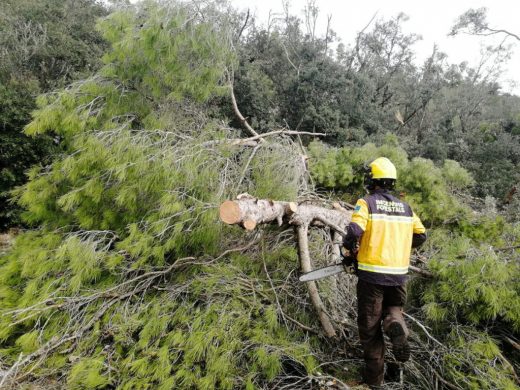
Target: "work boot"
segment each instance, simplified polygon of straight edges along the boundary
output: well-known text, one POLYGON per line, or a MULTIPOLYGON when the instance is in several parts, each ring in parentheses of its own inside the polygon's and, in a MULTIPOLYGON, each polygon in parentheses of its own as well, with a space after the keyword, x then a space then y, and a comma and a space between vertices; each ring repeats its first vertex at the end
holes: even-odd
POLYGON ((392 344, 392 351, 397 361, 401 362, 405 362, 409 360, 410 356, 410 349, 405 331, 405 330, 400 322, 395 321, 391 323, 388 327, 386 332, 390 339, 392 344))
POLYGON ((391 362, 387 362, 386 367, 384 381, 387 382, 391 382, 395 383, 400 381, 401 367, 402 367, 401 363, 397 362, 395 362, 389 361, 391 362))

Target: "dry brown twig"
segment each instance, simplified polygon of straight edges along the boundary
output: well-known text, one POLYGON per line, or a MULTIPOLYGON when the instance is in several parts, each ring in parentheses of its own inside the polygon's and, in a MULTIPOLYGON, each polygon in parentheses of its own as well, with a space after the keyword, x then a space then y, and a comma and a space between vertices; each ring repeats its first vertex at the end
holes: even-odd
MULTIPOLYGON (((254 136, 259 136, 259 135, 250 125, 246 119, 239 110, 234 92, 234 89, 232 81, 234 76, 231 73, 230 80, 230 93, 232 104, 233 109, 235 114, 241 123, 248 131, 250 133, 254 136)), ((260 142, 265 142, 262 138, 260 142)))
POLYGON ((416 319, 410 315, 404 312, 403 311, 403 315, 411 320, 415 323, 421 328, 428 338, 435 342, 437 344, 444 349, 445 349, 445 346, 430 334, 424 325, 416 319))
POLYGON ((456 386, 445 379, 434 369, 432 369, 432 371, 438 380, 441 382, 450 389, 453 390, 462 390, 460 387, 456 386))
POLYGON ((260 144, 256 141, 264 140, 265 142, 265 138, 278 135, 293 135, 291 136, 306 135, 316 137, 325 136, 328 134, 324 133, 318 133, 303 131, 289 130, 285 129, 281 129, 259 134, 245 138, 231 138, 219 140, 213 140, 204 142, 200 145, 205 148, 216 145, 244 146, 256 147, 260 144))

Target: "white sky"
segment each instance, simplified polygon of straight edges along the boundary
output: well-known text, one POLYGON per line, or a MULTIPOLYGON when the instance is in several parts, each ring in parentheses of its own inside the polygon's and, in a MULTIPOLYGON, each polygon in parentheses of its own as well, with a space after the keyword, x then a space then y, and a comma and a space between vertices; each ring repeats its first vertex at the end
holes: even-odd
MULTIPOLYGON (((354 43, 355 36, 368 22, 377 11, 377 18, 389 19, 403 12, 409 16, 409 20, 403 25, 405 32, 419 34, 424 38, 415 45, 416 59, 420 65, 432 52, 433 44, 437 43, 439 50, 447 54, 449 63, 458 63, 466 61, 471 65, 476 65, 480 58, 480 49, 482 44, 487 46, 497 42, 497 37, 482 37, 459 35, 455 37, 448 37, 447 35, 458 16, 470 8, 488 7, 487 18, 490 26, 505 29, 519 35, 520 31, 519 17, 520 13, 520 0, 439 0, 435 1, 413 0, 316 0, 320 13, 318 18, 317 35, 325 35, 327 15, 332 15, 331 27, 345 44, 354 43)), ((513 43, 513 55, 505 67, 505 71, 500 80, 503 92, 508 92, 520 95, 520 42, 510 38, 508 43, 513 43)), ((249 9, 256 15, 258 22, 266 24, 270 12, 282 12, 282 0, 230 0, 239 9, 249 9)), ((290 0, 291 13, 302 16, 307 0, 290 0)))

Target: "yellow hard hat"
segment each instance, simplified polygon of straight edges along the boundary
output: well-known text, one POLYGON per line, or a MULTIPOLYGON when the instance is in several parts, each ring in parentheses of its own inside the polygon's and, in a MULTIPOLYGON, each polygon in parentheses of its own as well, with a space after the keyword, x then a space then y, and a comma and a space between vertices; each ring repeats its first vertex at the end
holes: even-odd
POLYGON ((371 172, 371 179, 392 179, 396 180, 397 176, 396 169, 392 162, 386 157, 380 157, 375 160, 369 164, 371 172))

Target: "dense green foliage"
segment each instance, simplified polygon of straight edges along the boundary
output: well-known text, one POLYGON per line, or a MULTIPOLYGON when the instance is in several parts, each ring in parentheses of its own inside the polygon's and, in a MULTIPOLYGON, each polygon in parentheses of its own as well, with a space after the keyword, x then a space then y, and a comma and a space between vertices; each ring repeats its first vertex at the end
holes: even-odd
POLYGON ((0 230, 19 224, 19 209, 8 201, 10 190, 26 181, 25 171, 35 164, 48 164, 51 154, 58 152, 57 141, 51 134, 34 138, 28 137, 22 133, 23 128, 30 120, 30 112, 34 109, 36 96, 40 93, 62 86, 98 68, 105 44, 94 28, 97 18, 107 13, 105 7, 94 0, 69 1, 46 0, 42 1, 28 0, 5 0, 0 3, 0 45, 2 49, 0 53, 0 164, 2 168, 0 172, 0 230))
MULTIPOLYGON (((428 328, 414 327, 414 360, 408 364, 404 379, 413 387, 435 389, 434 374, 463 389, 513 389, 520 358, 503 340, 517 338, 520 329, 519 226, 515 216, 501 217, 493 207, 494 199, 473 199, 469 194, 502 196, 518 178, 518 98, 499 94, 496 86, 466 67, 448 67, 442 54, 435 53, 422 69, 412 65, 410 46, 418 37, 401 32, 404 16, 376 24, 372 31, 361 34, 355 47, 339 46, 335 57, 328 51, 332 32, 324 40, 301 30, 301 21, 289 15, 271 30, 242 23, 241 16, 221 3, 147 3, 125 8, 98 21, 98 30, 110 46, 94 75, 39 97, 27 135, 59 138, 62 152, 50 165, 32 167, 28 183, 14 192, 25 222, 37 229, 19 234, 10 252, 0 258, 0 366, 17 364, 14 374, 21 382, 56 381, 70 389, 168 389, 302 388, 314 386, 312 376, 324 371, 348 381, 359 361, 348 361, 343 372, 329 362, 340 360, 343 348, 314 334, 320 325, 296 276, 298 266, 292 231, 267 227, 250 234, 217 222, 218 204, 245 191, 266 199, 297 200, 316 198, 315 193, 352 202, 362 195, 363 166, 376 157, 387 156, 398 166, 398 190, 427 225, 431 236, 420 257, 428 257, 433 279, 415 278, 410 285, 410 312, 428 328), (234 128, 228 98, 230 69, 234 69, 234 87, 240 108, 260 133, 281 126, 329 133, 323 142, 303 138, 301 145, 282 135, 252 148, 224 141, 244 135, 234 128), (308 172, 303 169, 301 152, 307 155, 308 172), (497 174, 484 174, 487 166, 497 174)), ((321 293, 339 328, 347 316, 354 321, 353 288, 328 279, 319 283, 321 293)), ((43 89, 40 79, 19 87, 26 95, 12 94, 7 103, 26 111, 10 111, 8 122, 22 126, 30 106, 15 103, 43 89)), ((318 228, 310 233, 312 256, 324 264, 331 249, 329 234, 318 228)), ((86 27, 97 13, 78 7, 89 15, 77 33, 87 40, 100 38, 86 27)), ((96 59, 101 53, 81 46, 67 61, 76 64, 83 55, 96 59)))
MULTIPOLYGON (((28 313, 13 313, 20 320, 14 325, 12 316, 2 316, 2 360, 14 362, 20 353, 28 354, 46 346, 51 352, 35 366, 34 377, 50 378, 65 374, 68 389, 116 387, 127 389, 162 388, 249 388, 274 379, 288 362, 311 372, 316 363, 302 334, 291 332, 279 324, 272 290, 262 282, 262 255, 228 257, 225 264, 211 262, 211 258, 234 240, 229 234, 223 235, 216 221, 216 208, 242 168, 228 166, 241 151, 225 146, 209 149, 202 144, 223 138, 227 130, 220 130, 217 122, 204 114, 203 100, 221 92, 222 70, 234 59, 224 34, 219 32, 218 20, 201 20, 190 6, 162 7, 151 6, 140 14, 130 10, 113 14, 99 25, 112 46, 98 75, 57 93, 42 96, 27 132, 34 134, 54 132, 62 136, 67 156, 54 162, 48 169, 34 168, 28 184, 19 191, 19 202, 26 208, 25 221, 41 224, 42 229, 19 236, 10 254, 1 260, 1 299, 3 309, 30 308, 28 313), (145 273, 178 263, 181 272, 165 272, 158 285, 152 286, 145 273), (185 256, 198 256, 200 265, 182 265, 185 256), (72 337, 62 345, 53 347, 59 336, 72 337), (68 357, 59 351, 65 348, 75 351, 68 357), (145 56, 129 54, 138 52, 157 53, 145 56), (52 301, 46 308, 37 304, 52 301)), ((270 196, 279 191, 289 197, 296 197, 295 186, 281 175, 262 176, 277 165, 276 149, 270 153, 262 151, 258 159, 263 163, 247 181, 270 196)), ((286 275, 294 266, 295 250, 287 246, 268 254, 273 275, 286 275)), ((291 151, 285 146, 283 157, 287 159, 291 151)))
POLYGON ((520 146, 520 97, 501 94, 496 80, 497 71, 508 56, 503 47, 492 48, 484 55, 481 68, 471 68, 467 64, 451 65, 445 55, 436 48, 423 65, 417 66, 413 60, 413 44, 420 39, 417 35, 403 33, 403 25, 408 18, 402 14, 388 21, 379 21, 358 36, 352 45, 334 42, 335 34, 330 30, 324 38, 305 28, 301 20, 287 13, 284 18, 275 19, 267 28, 253 25, 244 33, 244 44, 239 47, 240 65, 236 73, 235 91, 243 113, 261 132, 277 126, 287 126, 294 129, 327 133, 326 143, 338 146, 361 146, 367 142, 380 143, 388 133, 395 134, 402 146, 410 156, 428 158, 441 166, 446 159, 457 161, 479 179, 479 184, 473 188, 473 193, 480 197, 491 195, 502 201, 508 192, 519 180, 520 146))
POLYGON ((352 202, 364 194, 363 183, 363 169, 367 162, 381 156, 387 157, 395 163, 400 180, 396 189, 414 208, 428 226, 432 226, 458 219, 464 216, 468 211, 458 199, 453 196, 454 191, 465 189, 474 183, 473 178, 456 161, 446 160, 442 166, 437 168, 431 160, 420 158, 409 159, 407 153, 396 144, 395 136, 389 136, 379 148, 371 142, 359 148, 346 147, 340 148, 329 147, 319 142, 314 142, 309 145, 311 161, 311 173, 318 187, 344 193, 345 200, 352 202))

